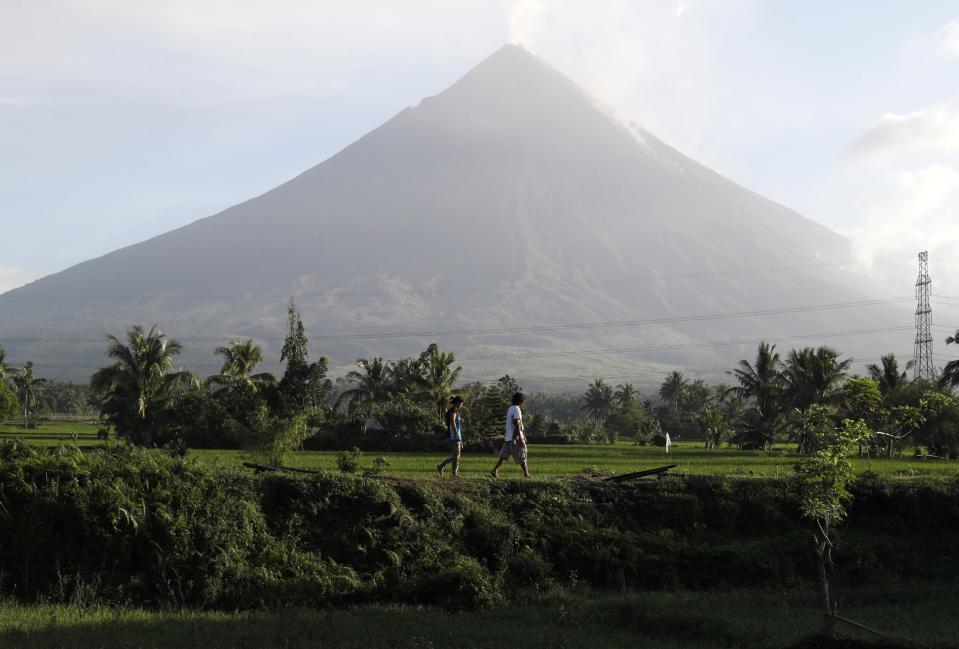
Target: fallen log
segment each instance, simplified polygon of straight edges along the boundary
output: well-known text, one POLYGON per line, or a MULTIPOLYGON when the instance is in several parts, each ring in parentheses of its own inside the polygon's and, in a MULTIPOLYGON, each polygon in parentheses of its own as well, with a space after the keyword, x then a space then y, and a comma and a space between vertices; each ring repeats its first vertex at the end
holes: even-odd
POLYGON ((666 474, 671 469, 676 467, 677 465, 674 464, 650 469, 604 478, 604 481, 621 482, 627 481, 651 475, 662 476, 666 474))
POLYGON ((317 474, 321 471, 302 468, 279 466, 271 466, 248 462, 243 462, 243 466, 252 469, 257 473, 277 471, 282 472, 313 474, 317 474))

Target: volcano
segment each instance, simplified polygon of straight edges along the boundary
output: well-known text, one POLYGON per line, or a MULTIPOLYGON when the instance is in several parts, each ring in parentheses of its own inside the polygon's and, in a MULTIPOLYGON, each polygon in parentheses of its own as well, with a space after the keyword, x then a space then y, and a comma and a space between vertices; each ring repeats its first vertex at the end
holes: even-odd
POLYGON ((132 323, 156 324, 184 344, 183 365, 207 374, 219 366, 212 350, 227 339, 253 337, 265 348, 266 369, 278 370, 288 299, 294 297, 311 339, 311 356, 328 355, 336 374, 360 357, 415 354, 432 341, 455 352, 468 378, 493 379, 508 372, 529 387, 547 384, 573 388, 595 376, 657 384, 665 370, 716 371, 753 354, 758 339, 781 340, 780 347, 830 343, 861 361, 874 362, 881 352, 908 350, 911 333, 892 329, 912 322, 908 311, 877 299, 866 278, 841 267, 850 257, 849 242, 839 234, 749 190, 681 154, 638 125, 621 121, 558 71, 521 47, 508 45, 491 55, 445 91, 401 112, 332 157, 269 192, 191 224, 46 277, 0 296, 0 341, 16 361, 33 360, 42 375, 84 378, 105 362, 105 333, 122 334, 132 323))

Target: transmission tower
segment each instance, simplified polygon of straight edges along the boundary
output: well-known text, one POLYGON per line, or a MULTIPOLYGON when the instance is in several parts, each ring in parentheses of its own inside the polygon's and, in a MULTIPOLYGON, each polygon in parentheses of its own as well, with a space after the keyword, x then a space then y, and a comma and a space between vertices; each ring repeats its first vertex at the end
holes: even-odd
POLYGON ((928 270, 928 251, 919 252, 919 273, 916 283, 916 291, 917 305, 915 318, 916 328, 916 334, 914 352, 914 379, 927 379, 931 380, 935 378, 935 371, 933 367, 933 341, 931 333, 931 308, 930 304, 931 280, 928 270))

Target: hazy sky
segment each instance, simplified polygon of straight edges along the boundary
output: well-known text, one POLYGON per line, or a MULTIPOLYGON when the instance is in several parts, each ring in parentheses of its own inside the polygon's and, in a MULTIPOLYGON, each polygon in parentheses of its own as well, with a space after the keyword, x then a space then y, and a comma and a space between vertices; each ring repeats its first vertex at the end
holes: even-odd
POLYGON ((959 6, 953 1, 605 0, 405 0, 401 2, 257 0, 0 0, 0 222, 5 243, 0 261, 0 291, 212 214, 271 188, 323 160, 405 107, 442 90, 505 42, 522 43, 611 106, 691 156, 748 187, 855 239, 865 255, 904 258, 903 273, 915 275, 908 255, 931 249, 938 291, 959 294, 959 6))

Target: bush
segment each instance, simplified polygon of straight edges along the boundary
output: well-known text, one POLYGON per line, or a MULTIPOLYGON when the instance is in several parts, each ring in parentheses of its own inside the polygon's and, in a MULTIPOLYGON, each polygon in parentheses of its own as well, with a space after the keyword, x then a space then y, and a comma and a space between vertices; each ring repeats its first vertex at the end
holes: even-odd
POLYGON ((344 473, 355 474, 358 470, 362 453, 357 447, 350 451, 344 451, 336 456, 336 463, 339 470, 344 473))
MULTIPOLYGON (((731 481, 700 476, 618 484, 590 480, 554 481, 464 481, 455 485, 433 481, 375 480, 342 472, 321 472, 315 475, 255 474, 123 447, 90 454, 62 447, 39 451, 21 443, 0 444, 0 595, 23 599, 223 609, 295 605, 310 606, 381 602, 419 603, 458 609, 488 606, 527 589, 544 590, 554 583, 583 583, 599 588, 661 588, 786 587, 812 583, 815 578, 794 479, 731 481)), ((897 579, 926 579, 959 571, 959 480, 891 481, 868 475, 855 484, 849 524, 836 554, 837 578, 852 583, 880 583, 897 579)), ((358 469, 359 452, 343 454, 358 469)))

